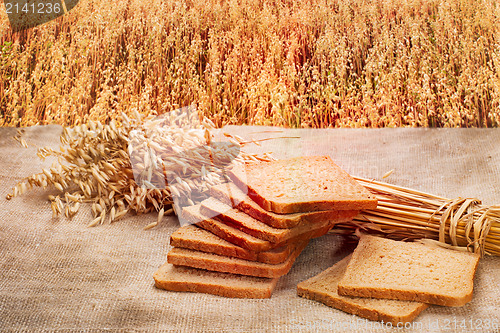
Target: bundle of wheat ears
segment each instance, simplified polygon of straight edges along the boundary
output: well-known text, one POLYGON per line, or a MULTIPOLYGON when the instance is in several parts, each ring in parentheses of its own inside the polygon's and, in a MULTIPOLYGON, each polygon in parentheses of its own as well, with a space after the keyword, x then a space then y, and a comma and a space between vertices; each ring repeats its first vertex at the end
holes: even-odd
MULTIPOLYGON (((156 226, 166 214, 177 213, 174 208, 174 198, 180 199, 191 205, 204 199, 208 188, 226 180, 225 173, 215 167, 208 171, 206 166, 217 164, 224 165, 249 161, 269 161, 273 159, 270 153, 260 155, 231 150, 224 146, 211 146, 213 123, 204 118, 199 119, 198 113, 181 110, 162 117, 143 117, 137 112, 132 119, 123 114, 120 127, 113 121, 105 125, 94 121, 72 128, 65 128, 60 138, 62 144, 59 151, 46 148, 39 149, 38 156, 43 159, 50 155, 58 158, 52 167, 29 177, 17 184, 7 199, 17 196, 33 186, 45 187, 52 185, 60 191, 60 195, 49 195, 54 216, 61 214, 71 218, 77 212, 82 202, 91 202, 94 219, 88 226, 93 226, 121 218, 130 211, 137 213, 158 212, 158 220, 147 225, 145 229, 156 226), (163 187, 158 185, 158 180, 163 181, 163 187)), ((360 230, 395 239, 418 240, 428 243, 483 254, 500 255, 500 206, 485 206, 477 199, 465 198, 450 199, 386 183, 356 177, 354 178, 378 197, 377 209, 362 211, 353 221, 337 225, 332 232, 340 234, 352 234, 360 230)), ((241 137, 224 133, 230 142, 239 148, 253 141, 244 141, 241 137)), ((27 142, 19 135, 15 138, 25 147, 27 142)))

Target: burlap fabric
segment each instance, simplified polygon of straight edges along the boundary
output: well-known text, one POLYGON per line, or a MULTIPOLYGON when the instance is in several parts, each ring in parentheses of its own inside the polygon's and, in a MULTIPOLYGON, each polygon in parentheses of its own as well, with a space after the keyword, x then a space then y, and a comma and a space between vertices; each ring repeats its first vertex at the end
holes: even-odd
MULTIPOLYGON (((52 218, 46 191, 36 189, 9 201, 3 199, 16 182, 50 164, 37 159, 35 146, 25 149, 12 139, 15 129, 0 128, 0 287, 0 331, 157 331, 188 332, 204 331, 267 332, 325 331, 340 332, 373 332, 392 331, 378 323, 367 321, 295 295, 297 283, 321 272, 352 250, 352 245, 333 235, 327 235, 313 241, 300 256, 289 274, 281 278, 271 299, 260 300, 232 299, 203 294, 169 292, 154 288, 152 274, 166 259, 169 235, 179 226, 175 217, 166 218, 157 228, 146 231, 142 228, 156 219, 156 215, 130 216, 113 224, 90 228, 85 227, 91 220, 90 206, 84 206, 72 220, 52 218)), ((226 127, 227 131, 249 138, 288 136, 302 137, 264 141, 261 147, 248 147, 255 151, 273 151, 276 157, 281 158, 302 155, 328 154, 344 169, 355 175, 378 178, 391 169, 395 170, 386 181, 449 197, 468 196, 480 198, 487 204, 500 203, 500 131, 472 129, 391 129, 369 130, 338 129, 326 130, 287 130, 271 133, 280 129, 263 127, 226 127)), ((500 300, 500 258, 481 259, 475 282, 474 299, 464 307, 452 308, 432 306, 418 317, 413 328, 393 331, 426 332, 498 331, 500 300)), ((34 145, 58 147, 58 138, 61 128, 57 126, 27 128, 26 140, 34 145)))

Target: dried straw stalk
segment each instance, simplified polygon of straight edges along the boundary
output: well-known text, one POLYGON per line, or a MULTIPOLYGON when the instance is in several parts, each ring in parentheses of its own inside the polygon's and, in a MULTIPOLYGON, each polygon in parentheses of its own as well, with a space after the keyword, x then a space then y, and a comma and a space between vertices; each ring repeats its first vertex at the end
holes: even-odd
POLYGON ((367 232, 379 234, 392 239, 418 240, 422 242, 482 254, 500 255, 500 205, 488 206, 482 205, 480 200, 473 198, 462 198, 450 199, 415 190, 381 182, 355 177, 355 179, 373 193, 378 198, 378 207, 373 210, 363 210, 352 222, 338 225, 334 232, 347 234, 358 228, 367 232))

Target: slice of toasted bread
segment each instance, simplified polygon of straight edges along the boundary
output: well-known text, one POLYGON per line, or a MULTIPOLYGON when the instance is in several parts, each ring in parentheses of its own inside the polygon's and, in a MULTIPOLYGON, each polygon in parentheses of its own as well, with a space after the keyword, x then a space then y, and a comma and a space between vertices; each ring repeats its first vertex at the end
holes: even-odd
POLYGON ((461 306, 472 300, 473 286, 473 279, 479 260, 479 255, 471 253, 429 246, 423 244, 397 241, 371 236, 362 236, 343 277, 338 285, 338 291, 340 295, 383 298, 414 301, 447 306, 461 306))
POLYGON ((210 271, 188 267, 176 266, 166 263, 159 268, 153 275, 156 287, 162 289, 173 291, 206 293, 221 296, 235 298, 270 298, 273 291, 276 285, 278 278, 263 278, 210 271))
POLYGON ((173 248, 167 255, 167 261, 172 264, 192 267, 214 271, 252 276, 272 278, 279 277, 288 273, 295 260, 308 243, 308 241, 301 241, 297 246, 289 257, 283 263, 277 264, 269 264, 235 258, 227 257, 209 253, 180 248, 173 248))
POLYGON ((338 166, 327 156, 306 156, 284 160, 250 163, 236 166, 228 172, 233 182, 244 191, 248 190, 248 196, 267 211, 283 214, 327 210, 353 210, 374 209, 377 205, 377 198, 338 166))
POLYGON ((180 228, 173 233, 170 238, 170 245, 175 247, 186 248, 203 252, 212 253, 224 256, 237 258, 271 264, 276 264, 284 262, 295 248, 296 243, 290 243, 278 248, 262 252, 254 252, 231 243, 206 230, 193 225, 188 225, 180 228))
POLYGON ((231 207, 212 197, 203 201, 201 204, 200 212, 206 216, 214 216, 214 219, 218 220, 224 223, 228 223, 235 226, 239 229, 255 237, 269 241, 273 243, 283 243, 302 234, 310 231, 328 226, 332 226, 336 223, 351 221, 357 215, 357 211, 344 211, 344 213, 340 213, 337 219, 325 220, 312 224, 302 224, 292 228, 285 229, 275 228, 264 223, 241 211, 231 207))
POLYGON ((217 185, 210 188, 210 195, 227 205, 236 208, 262 222, 276 228, 292 228, 302 224, 309 224, 320 223, 326 220, 342 220, 348 214, 355 214, 359 211, 352 211, 342 210, 316 211, 301 213, 283 214, 279 214, 267 211, 261 207, 232 182, 217 185))
POLYGON ((426 303, 383 299, 352 297, 338 295, 337 288, 338 283, 343 276, 351 257, 350 255, 321 273, 305 281, 301 282, 297 285, 297 291, 298 295, 324 304, 338 309, 370 320, 379 321, 390 322, 394 325, 413 321, 422 311, 428 307, 426 303))

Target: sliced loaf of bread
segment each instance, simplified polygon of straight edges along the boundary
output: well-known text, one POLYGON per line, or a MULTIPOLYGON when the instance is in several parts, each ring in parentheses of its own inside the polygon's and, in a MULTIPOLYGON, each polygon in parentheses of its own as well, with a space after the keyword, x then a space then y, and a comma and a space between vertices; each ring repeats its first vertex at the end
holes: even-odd
POLYGON ((305 281, 301 282, 297 285, 297 291, 298 295, 312 300, 317 301, 329 306, 370 320, 379 321, 390 322, 394 325, 413 321, 421 312, 429 306, 425 303, 384 299, 352 297, 339 295, 337 291, 338 283, 343 276, 351 257, 350 255, 321 273, 305 281))
POLYGON ((237 209, 231 207, 212 197, 203 201, 201 204, 200 212, 206 216, 214 216, 214 219, 218 220, 224 223, 232 225, 252 236, 269 241, 273 243, 284 243, 291 239, 308 232, 328 226, 332 227, 335 223, 346 222, 351 220, 357 215, 357 211, 348 211, 339 214, 340 219, 330 220, 325 220, 312 224, 303 224, 287 229, 274 228, 237 209))
POLYGON ((180 266, 176 266, 166 263, 159 268, 153 275, 156 287, 162 289, 173 291, 206 293, 225 297, 238 298, 270 298, 279 278, 263 278, 210 271, 188 267, 180 266))
POLYGON ((167 255, 167 262, 176 265, 180 265, 213 271, 261 277, 274 278, 287 274, 297 257, 309 242, 307 241, 301 241, 288 258, 283 263, 277 264, 270 264, 227 257, 209 253, 180 248, 173 248, 167 255))
POLYGON ((211 232, 212 233, 229 242, 255 252, 267 251, 280 246, 278 244, 274 244, 268 241, 257 238, 237 229, 237 228, 225 224, 221 222, 205 216, 200 212, 201 205, 197 205, 185 207, 182 211, 182 217, 191 223, 195 224, 200 227, 211 232))
MULTIPOLYGON (((237 226, 228 224, 227 222, 224 223, 211 218, 208 218, 200 212, 201 205, 197 205, 185 207, 182 212, 183 218, 200 227, 211 232, 223 239, 229 242, 249 250, 256 252, 266 251, 286 245, 283 243, 273 243, 253 236, 241 230, 239 230, 237 226)), ((296 242, 297 240, 301 240, 319 237, 327 233, 331 229, 332 225, 327 225, 327 226, 307 232, 293 239, 290 239, 289 242, 296 242)))
POLYGON ((265 210, 261 207, 232 182, 228 182, 214 186, 210 188, 210 195, 218 200, 247 214, 264 223, 276 228, 292 228, 302 224, 309 224, 320 223, 326 220, 342 220, 347 216, 356 215, 358 211, 337 210, 319 211, 315 211, 302 213, 282 214, 273 213, 265 210))
POLYGON ((203 252, 212 253, 224 256, 237 258, 271 264, 276 264, 284 262, 289 256, 295 247, 296 243, 290 243, 281 247, 262 252, 254 252, 231 243, 206 230, 194 225, 188 225, 180 228, 173 233, 170 238, 170 245, 175 247, 186 248, 203 252))
POLYGON ((343 277, 338 285, 338 291, 340 295, 382 298, 414 301, 447 306, 461 306, 472 300, 473 288, 473 279, 479 260, 479 255, 471 253, 429 246, 419 243, 402 242, 368 235, 363 235, 360 240, 358 245, 354 252, 343 277))

